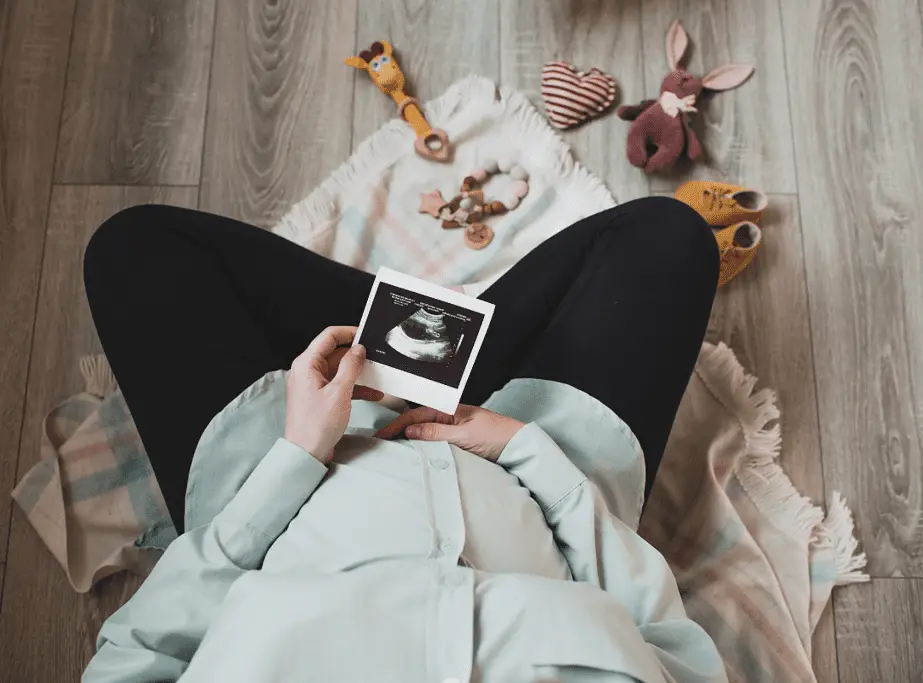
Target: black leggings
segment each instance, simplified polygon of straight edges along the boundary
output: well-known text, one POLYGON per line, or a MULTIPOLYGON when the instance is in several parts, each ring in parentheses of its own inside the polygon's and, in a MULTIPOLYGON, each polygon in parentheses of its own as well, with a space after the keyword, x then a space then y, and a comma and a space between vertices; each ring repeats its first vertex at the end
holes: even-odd
MULTIPOLYGON (((286 367, 325 326, 358 325, 374 276, 332 261, 263 230, 219 216, 167 206, 145 205, 123 210, 102 224, 90 241, 85 254, 85 288, 99 336, 141 436, 174 522, 182 530, 186 481, 194 449, 207 423, 237 394, 268 371, 286 367)), ((655 197, 630 202, 580 221, 533 249, 481 296, 497 308, 462 401, 478 405, 513 377, 531 377, 565 382, 596 397, 620 416, 636 434, 645 453, 649 491, 676 412, 700 348, 716 288, 718 268, 717 244, 705 221, 684 204, 669 198, 655 197)))

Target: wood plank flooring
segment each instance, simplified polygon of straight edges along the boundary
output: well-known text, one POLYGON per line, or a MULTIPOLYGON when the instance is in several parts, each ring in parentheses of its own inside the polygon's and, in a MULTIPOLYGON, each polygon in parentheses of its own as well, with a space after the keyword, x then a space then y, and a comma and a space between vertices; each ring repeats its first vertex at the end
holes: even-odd
MULTIPOLYGON (((17 455, 19 447, 38 285, 41 271, 46 219, 51 185, 57 132, 60 118, 74 3, 55 0, 7 0, 0 10, 0 47, 3 59, 0 71, 0 243, 0 426, 0 494, 10 492, 15 484, 17 455)), ((6 561, 12 501, 4 495, 0 507, 0 562, 6 561)))
POLYGON ((919 681, 923 665, 923 649, 918 638, 912 636, 923 631, 923 582, 919 579, 874 579, 869 586, 852 586, 844 588, 835 595, 841 683, 865 683, 869 681, 919 681))
MULTIPOLYGON (((77 364, 80 355, 101 351, 85 296, 82 275, 82 250, 96 226, 118 210, 135 204, 155 202, 195 208, 197 191, 195 187, 177 188, 56 185, 51 195, 45 251, 46 262, 55 264, 42 272, 20 455, 19 472, 26 472, 38 453, 41 421, 50 406, 84 388, 77 364)), ((48 680, 76 682, 85 663, 94 652, 95 635, 105 618, 133 593, 139 583, 134 577, 120 577, 103 583, 87 595, 76 595, 18 507, 13 514, 10 545, 13 550, 8 558, 0 623, 0 671, 7 671, 15 683, 48 680), (49 642, 56 646, 49 652, 49 642)))
MULTIPOLYGON (((79 258, 94 226, 123 206, 151 201, 198 207, 269 227, 395 111, 392 102, 342 60, 382 37, 394 43, 415 95, 429 99, 462 75, 475 72, 526 92, 537 104, 541 64, 553 58, 603 68, 617 79, 622 104, 653 96, 666 71, 663 36, 671 19, 681 18, 693 42, 689 65, 698 74, 729 61, 756 63, 757 72, 747 85, 704 102, 698 124, 709 158, 697 166, 650 179, 626 164, 624 146, 628 125, 613 116, 564 135, 581 161, 605 180, 619 201, 670 191, 688 177, 736 181, 771 193, 761 254, 749 270, 719 293, 708 336, 729 343, 751 371, 777 390, 784 417, 784 464, 799 488, 818 502, 840 489, 853 508, 873 583, 840 589, 815 635, 815 665, 820 683, 883 680, 898 683, 923 680, 923 233, 919 226, 923 204, 923 98, 908 65, 923 62, 923 0, 621 0, 481 0, 430 2, 423 0, 264 0, 169 2, 150 0, 7 0, 0 7, 0 489, 5 496, 37 456, 38 421, 53 403, 79 388, 75 359, 98 345, 83 297, 79 258)), ((78 680, 101 622, 138 587, 137 580, 117 577, 78 597, 8 497, 0 506, 0 683, 78 680)))
POLYGON ((885 0, 812 3, 781 1, 793 116, 793 127, 802 218, 825 481, 829 487, 842 490, 860 521, 859 532, 874 576, 923 576, 923 402, 923 310, 920 225, 923 180, 916 151, 923 138, 923 114, 919 93, 904 65, 923 55, 923 28, 916 2, 885 0), (823 74, 823 87, 818 87, 818 74, 823 74))
POLYGON ((74 20, 73 39, 58 149, 55 179, 59 183, 95 183, 195 185, 199 182, 215 0, 198 0, 184 3, 143 0, 127 3, 104 0, 79 0, 74 20))
MULTIPOLYGON (((470 0, 466 2, 427 2, 423 0, 358 0, 360 21, 357 33, 357 53, 383 37, 394 46, 399 65, 407 75, 409 91, 423 101, 439 95, 447 85, 469 74, 478 74, 496 80, 499 74, 498 4, 493 0, 470 0)), ((366 73, 343 66, 350 74, 338 74, 339 78, 353 78, 354 98, 352 125, 354 143, 358 144, 396 114, 394 101, 374 86, 366 73)))
POLYGON ((200 208, 267 227, 277 222, 293 203, 303 198, 349 155, 351 142, 350 118, 353 105, 350 69, 341 62, 355 50, 356 0, 329 2, 295 0, 218 2, 200 200, 200 208))

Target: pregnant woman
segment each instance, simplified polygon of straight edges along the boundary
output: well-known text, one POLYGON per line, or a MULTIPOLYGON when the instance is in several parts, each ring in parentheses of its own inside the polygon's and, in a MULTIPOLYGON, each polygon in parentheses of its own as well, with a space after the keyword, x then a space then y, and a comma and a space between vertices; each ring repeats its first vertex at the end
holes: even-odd
POLYGON ((181 536, 172 543, 136 595, 103 625, 84 683, 186 682, 513 683, 530 681, 679 682, 727 681, 723 665, 709 636, 685 615, 675 580, 662 556, 635 533, 636 526, 704 334, 718 278, 718 251, 710 229, 693 210, 671 198, 649 198, 622 205, 569 226, 527 255, 481 295, 497 309, 457 413, 448 416, 424 407, 396 413, 380 402, 381 394, 355 384, 365 358, 361 345, 347 352, 374 278, 251 226, 216 216, 171 207, 141 206, 118 213, 97 231, 86 250, 85 282, 94 320, 181 536))

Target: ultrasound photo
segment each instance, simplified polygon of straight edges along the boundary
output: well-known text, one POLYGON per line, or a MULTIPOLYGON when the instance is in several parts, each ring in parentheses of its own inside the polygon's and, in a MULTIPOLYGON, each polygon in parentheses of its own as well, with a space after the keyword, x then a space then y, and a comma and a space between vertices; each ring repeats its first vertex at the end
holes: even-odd
POLYGON ((367 359, 454 388, 458 388, 479 331, 484 321, 484 314, 387 283, 380 282, 358 342, 366 346, 367 359))

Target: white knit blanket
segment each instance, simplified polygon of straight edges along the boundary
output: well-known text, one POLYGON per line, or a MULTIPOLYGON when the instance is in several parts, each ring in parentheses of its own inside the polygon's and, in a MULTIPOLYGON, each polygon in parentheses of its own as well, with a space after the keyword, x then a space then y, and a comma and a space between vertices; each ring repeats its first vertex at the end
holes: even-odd
MULTIPOLYGON (((406 123, 396 117, 359 145, 355 153, 303 201, 296 204, 273 231, 334 260, 374 273, 381 265, 446 286, 461 285, 466 293, 477 295, 536 245, 578 220, 616 205, 610 191, 594 176, 574 160, 566 143, 554 132, 523 94, 473 75, 454 84, 443 95, 423 106, 429 124, 445 129, 454 146, 454 159, 446 164, 424 160, 413 152, 414 133, 406 123), (492 244, 478 252, 465 247, 461 229, 444 230, 439 220, 418 211, 420 195, 438 189, 447 200, 457 195, 461 181, 487 158, 510 158, 530 172, 529 193, 515 211, 487 220, 496 232, 492 244)), ((484 185, 486 198, 497 198, 511 178, 498 174, 484 185)))

